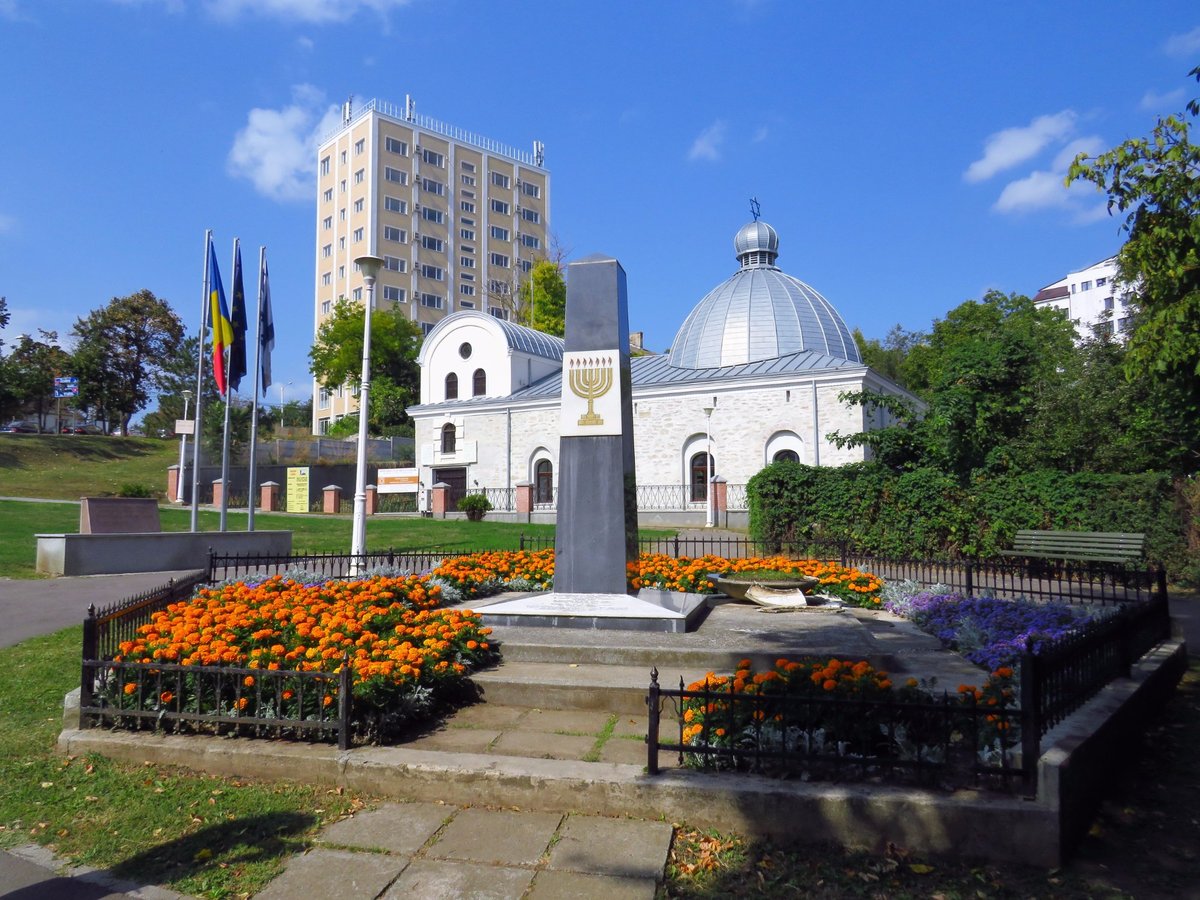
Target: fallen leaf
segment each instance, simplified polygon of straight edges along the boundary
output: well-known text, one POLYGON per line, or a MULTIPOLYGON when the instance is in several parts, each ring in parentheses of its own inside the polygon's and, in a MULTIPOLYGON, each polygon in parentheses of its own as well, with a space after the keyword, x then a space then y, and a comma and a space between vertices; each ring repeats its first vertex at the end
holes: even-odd
POLYGON ((935 867, 927 864, 915 863, 909 865, 909 869, 915 874, 920 875, 928 874, 935 871, 935 867))
POLYGON ((53 787, 54 782, 48 781, 44 781, 39 785, 44 789, 53 787))
POLYGON ((211 849, 207 848, 203 848, 194 855, 193 860, 197 862, 204 861, 209 859, 213 856, 211 849))

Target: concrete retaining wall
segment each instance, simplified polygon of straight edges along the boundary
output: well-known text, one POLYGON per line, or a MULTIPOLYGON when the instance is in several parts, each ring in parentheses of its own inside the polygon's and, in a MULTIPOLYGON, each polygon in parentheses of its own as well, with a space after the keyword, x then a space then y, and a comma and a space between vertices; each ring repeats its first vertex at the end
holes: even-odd
POLYGON ((185 532, 106 534, 37 534, 37 572, 69 576, 182 570, 207 568, 209 548, 219 553, 290 554, 292 545, 292 531, 257 531, 253 532, 185 532))

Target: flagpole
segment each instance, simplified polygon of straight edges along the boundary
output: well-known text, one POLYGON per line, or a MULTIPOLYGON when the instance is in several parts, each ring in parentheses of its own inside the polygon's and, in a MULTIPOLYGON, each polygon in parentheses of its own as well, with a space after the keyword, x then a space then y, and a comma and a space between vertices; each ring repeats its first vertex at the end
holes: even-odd
MULTIPOLYGON (((230 409, 232 405, 233 391, 230 379, 232 348, 232 342, 223 355, 224 378, 226 390, 225 397, 224 422, 222 448, 222 499, 220 509, 220 519, 219 530, 224 533, 227 529, 227 523, 228 503, 230 491, 229 478, 229 441, 230 409)), ((233 244, 234 262, 232 266, 235 282, 232 290, 237 291, 236 279, 237 263, 240 240, 235 238, 233 244)))
POLYGON ((263 336, 263 273, 265 262, 265 246, 260 246, 256 339, 256 349, 253 373, 253 395, 250 445, 247 531, 251 532, 255 531, 255 520, 257 465, 256 455, 260 382, 260 371, 263 336))
POLYGON ((196 386, 195 423, 193 437, 192 492, 190 512, 190 531, 195 533, 198 529, 199 468, 201 454, 200 441, 203 401, 204 344, 206 336, 207 314, 210 290, 208 260, 212 236, 212 230, 206 230, 205 235, 204 267, 202 276, 203 293, 198 351, 196 386))

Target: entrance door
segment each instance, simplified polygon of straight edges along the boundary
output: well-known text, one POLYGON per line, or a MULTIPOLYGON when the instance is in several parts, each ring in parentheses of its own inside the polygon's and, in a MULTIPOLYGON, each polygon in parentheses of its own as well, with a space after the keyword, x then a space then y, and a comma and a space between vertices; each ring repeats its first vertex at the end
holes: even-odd
POLYGON ((442 482, 450 486, 447 492, 447 511, 456 511, 458 501, 466 494, 467 476, 467 471, 465 467, 455 467, 451 468, 436 468, 432 470, 433 484, 442 482))

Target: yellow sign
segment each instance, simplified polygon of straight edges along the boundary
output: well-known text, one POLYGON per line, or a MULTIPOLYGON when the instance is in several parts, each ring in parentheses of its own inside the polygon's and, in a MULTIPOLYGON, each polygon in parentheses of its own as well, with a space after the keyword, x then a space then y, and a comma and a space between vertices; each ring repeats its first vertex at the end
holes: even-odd
POLYGON ((305 513, 310 512, 309 497, 310 486, 309 481, 310 472, 309 467, 288 467, 286 478, 286 511, 305 513))

